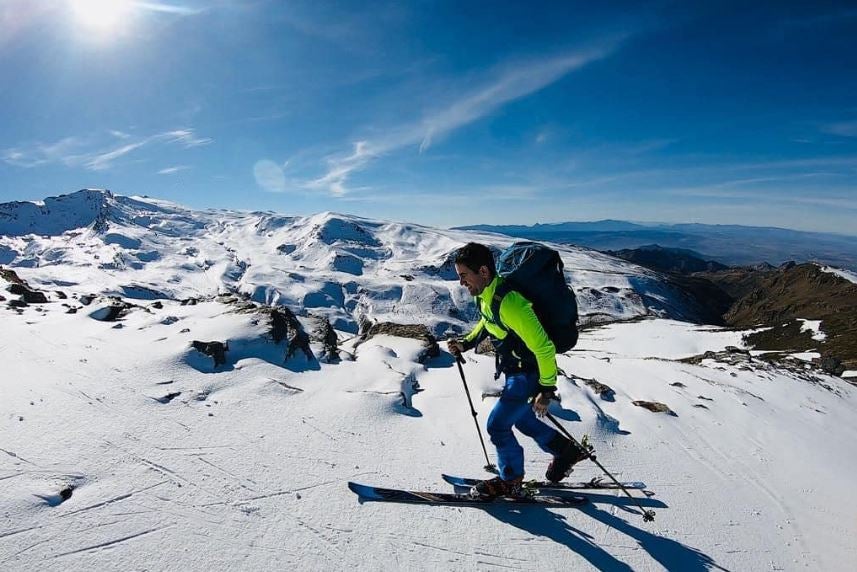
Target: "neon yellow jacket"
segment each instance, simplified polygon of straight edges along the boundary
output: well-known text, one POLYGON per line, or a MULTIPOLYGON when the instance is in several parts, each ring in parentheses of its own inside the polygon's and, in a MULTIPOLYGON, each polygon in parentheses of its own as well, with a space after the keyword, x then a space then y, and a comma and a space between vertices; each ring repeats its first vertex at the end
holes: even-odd
MULTIPOLYGON (((542 326, 532 308, 532 304, 518 292, 513 290, 507 293, 501 303, 499 310, 501 322, 507 328, 515 333, 535 357, 538 366, 540 386, 555 387, 557 372, 555 347, 542 326)), ((496 275, 495 278, 475 300, 481 316, 480 320, 473 330, 464 337, 465 347, 472 347, 484 329, 489 335, 499 340, 505 339, 509 332, 495 323, 491 309, 493 297, 497 287, 504 279, 496 275)))

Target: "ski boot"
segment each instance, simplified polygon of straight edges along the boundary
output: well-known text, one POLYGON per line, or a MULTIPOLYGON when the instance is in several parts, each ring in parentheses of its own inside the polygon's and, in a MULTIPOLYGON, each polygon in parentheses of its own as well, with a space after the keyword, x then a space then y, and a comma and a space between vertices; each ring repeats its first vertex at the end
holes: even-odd
POLYGON ((549 444, 550 449, 557 452, 546 470, 545 477, 547 481, 554 483, 559 482, 568 476, 572 471, 573 465, 589 457, 590 452, 578 446, 577 444, 558 433, 549 444))
POLYGON ((521 476, 509 480, 505 480, 498 476, 488 480, 480 481, 471 488, 470 495, 475 498, 491 499, 499 497, 505 497, 526 496, 523 487, 523 477, 521 476))

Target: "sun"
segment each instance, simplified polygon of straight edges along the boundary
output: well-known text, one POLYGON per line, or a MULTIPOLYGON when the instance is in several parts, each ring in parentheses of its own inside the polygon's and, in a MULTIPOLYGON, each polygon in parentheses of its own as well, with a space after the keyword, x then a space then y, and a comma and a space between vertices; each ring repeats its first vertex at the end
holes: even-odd
POLYGON ((76 19, 79 24, 92 32, 111 35, 123 26, 127 18, 131 16, 131 10, 133 6, 133 0, 69 0, 76 19))

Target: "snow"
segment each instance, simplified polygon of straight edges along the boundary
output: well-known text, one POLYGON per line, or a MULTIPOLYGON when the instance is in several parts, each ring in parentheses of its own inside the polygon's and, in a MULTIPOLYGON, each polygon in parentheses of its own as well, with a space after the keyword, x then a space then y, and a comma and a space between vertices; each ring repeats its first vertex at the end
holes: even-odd
POLYGON ((841 377, 845 378, 856 377, 857 377, 857 370, 847 370, 845 371, 844 371, 841 377))
MULTIPOLYGON (((100 293, 141 298, 199 298, 235 291, 262 303, 287 305, 298 313, 306 311, 325 316, 339 328, 356 334, 361 320, 424 323, 437 335, 465 330, 475 314, 470 296, 460 287, 450 258, 456 249, 470 241, 479 241, 501 250, 515 239, 498 235, 439 229, 325 212, 305 217, 290 217, 269 213, 216 210, 197 211, 163 201, 90 190, 47 200, 44 208, 29 202, 0 204, 0 261, 13 268, 32 268, 28 276, 34 286, 79 294, 100 293)), ((695 314, 683 295, 656 274, 635 265, 584 248, 556 245, 562 256, 569 281, 577 293, 582 323, 599 323, 651 315, 692 321, 695 314)))
POLYGON ((812 362, 812 360, 820 359, 821 355, 819 352, 812 351, 803 352, 793 353, 789 354, 789 356, 799 360, 808 362, 812 362))
POLYGON ((833 267, 825 266, 821 268, 825 272, 832 273, 853 283, 857 284, 857 273, 849 270, 833 267))
POLYGON ((821 329, 822 320, 811 320, 799 318, 797 319, 803 323, 801 326, 801 332, 806 332, 808 331, 813 332, 812 339, 818 341, 822 341, 826 340, 826 334, 821 329))
MULTIPOLYGON (((133 310, 118 330, 83 313, 66 314, 53 304, 16 315, 4 309, 0 351, 5 358, 1 408, 0 511, 6 518, 0 537, 0 560, 8 570, 147 568, 193 570, 215 568, 412 569, 514 567, 549 570, 558 562, 571 569, 764 569, 768 568, 846 570, 857 554, 854 544, 856 499, 843 494, 857 465, 849 445, 857 436, 854 388, 831 377, 814 384, 781 370, 750 371, 723 364, 701 367, 673 361, 677 357, 734 344, 739 334, 662 320, 611 325, 583 332, 579 347, 558 359, 561 369, 575 377, 558 380, 564 407, 552 410, 575 435, 590 434, 603 464, 623 479, 644 481, 657 495, 644 503, 658 512, 655 523, 645 524, 616 493, 599 493, 585 509, 480 510, 357 502, 345 482, 449 490, 439 479, 440 472, 479 476, 483 458, 457 371, 446 353, 422 366, 416 362, 422 342, 380 335, 354 347, 357 338, 345 345, 357 360, 314 366, 301 356, 282 364, 282 349, 265 338, 264 322, 213 301, 188 306, 166 301, 163 310, 133 310), (229 365, 215 370, 211 359, 188 347, 192 339, 229 340, 229 365), (678 417, 655 414, 630 404, 635 399, 666 403, 678 417), (593 377, 615 389, 614 399, 605 402, 582 382, 593 377), (72 497, 60 503, 59 491, 73 485, 72 497)), ((469 355, 465 371, 482 427, 495 399, 479 395, 496 389, 492 357, 469 355)), ((549 459, 524 440, 529 475, 542 473, 549 459)), ((587 462, 574 475, 587 480, 600 472, 587 462)))
MULTIPOLYGON (((441 507, 360 502, 345 484, 350 480, 373 485, 448 491, 441 472, 479 477, 484 460, 458 371, 448 353, 419 364, 423 341, 381 335, 363 341, 349 333, 348 307, 366 316, 432 324, 457 318, 437 315, 457 307, 462 328, 471 323, 470 300, 454 280, 440 278, 450 249, 479 235, 325 214, 288 218, 268 213, 191 212, 160 201, 113 197, 125 211, 111 211, 109 245, 97 231, 0 237, 1 243, 17 253, 11 267, 34 287, 47 287, 50 302, 16 311, 0 305, 0 516, 0 566, 5 570, 83 570, 340 569, 709 570, 851 570, 857 555, 857 496, 848 494, 857 466, 852 444, 857 440, 857 387, 811 369, 799 374, 749 357, 737 365, 711 358, 697 365, 677 360, 742 344, 741 333, 666 319, 642 319, 587 328, 575 349, 558 357, 560 403, 551 410, 575 436, 589 435, 602 464, 624 480, 642 481, 657 495, 640 501, 657 512, 655 522, 646 524, 619 492, 594 492, 591 504, 579 509, 441 507), (79 307, 78 299, 60 300, 56 293, 116 292, 131 285, 172 296, 214 293, 230 287, 263 300, 311 300, 307 305, 341 317, 344 362, 326 365, 299 355, 283 361, 285 345, 272 342, 265 317, 205 297, 192 306, 165 297, 159 310, 142 290, 124 301, 136 305, 117 323, 101 321, 109 301, 101 297, 71 315, 62 304, 79 307), (228 342, 227 363, 220 367, 190 346, 193 340, 228 342), (360 251, 360 276, 331 268, 330 252, 360 251), (657 414, 632 404, 635 400, 665 403, 676 415, 657 414), (585 381, 596 380, 614 389, 612 397, 601 398, 585 381), (136 256, 135 243, 161 256, 145 262, 136 256), (280 244, 295 245, 292 255, 276 252, 280 244)), ((656 277, 596 253, 569 248, 562 254, 580 286, 594 288, 656 277)), ((483 432, 498 389, 492 356, 468 354, 464 371, 483 432)), ((616 317, 648 314, 639 297, 607 289, 616 317)), ((528 477, 542 475, 550 458, 524 437, 528 477)), ((572 478, 585 480, 601 474, 592 462, 578 465, 572 478)))

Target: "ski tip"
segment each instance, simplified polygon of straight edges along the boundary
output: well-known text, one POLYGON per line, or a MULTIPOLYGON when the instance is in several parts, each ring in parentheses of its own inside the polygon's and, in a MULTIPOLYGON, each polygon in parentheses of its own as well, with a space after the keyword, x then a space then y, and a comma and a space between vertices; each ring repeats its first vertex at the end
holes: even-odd
POLYGON ((365 485, 350 481, 347 483, 349 489, 356 494, 361 497, 365 498, 369 498, 373 497, 373 488, 365 485))

